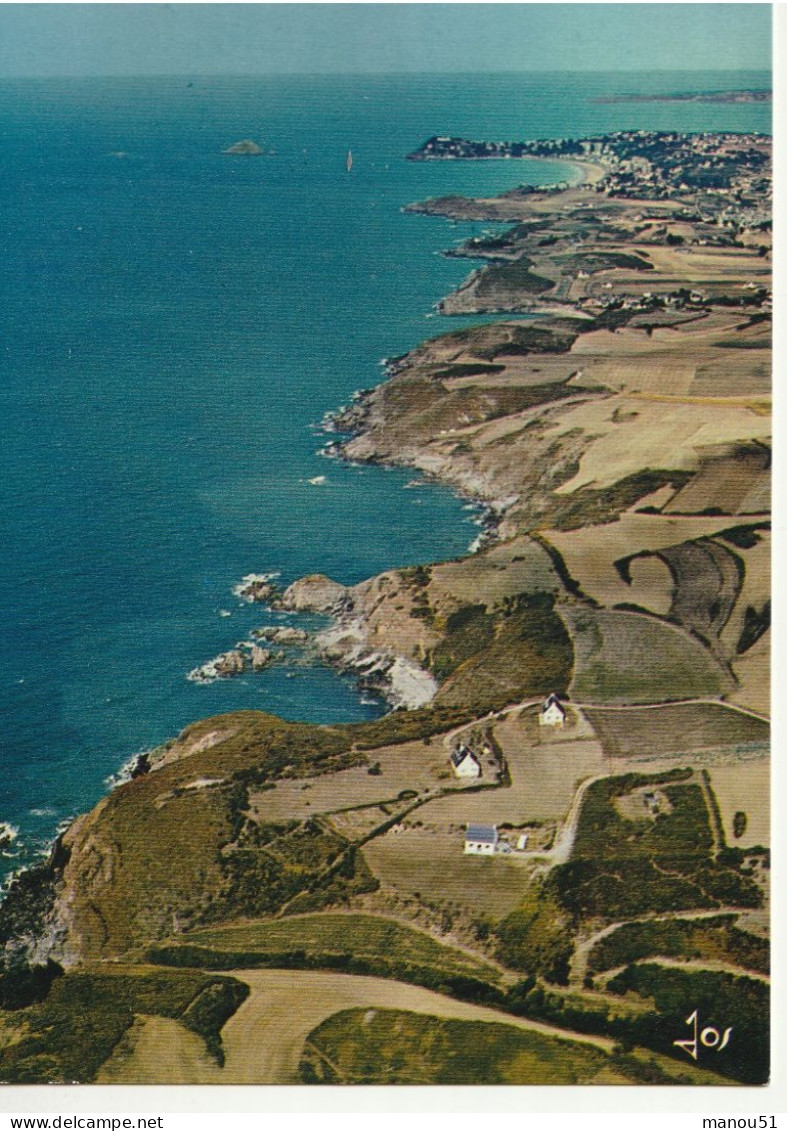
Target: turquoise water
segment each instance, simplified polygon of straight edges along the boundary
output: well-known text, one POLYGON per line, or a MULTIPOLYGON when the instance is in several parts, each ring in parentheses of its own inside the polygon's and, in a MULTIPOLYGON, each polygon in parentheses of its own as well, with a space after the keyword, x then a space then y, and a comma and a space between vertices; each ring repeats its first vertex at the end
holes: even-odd
POLYGON ((239 605, 230 590, 246 572, 279 570, 283 583, 316 570, 351 584, 384 568, 461 554, 477 533, 462 502, 437 485, 405 490, 407 472, 345 467, 316 454, 324 441, 314 427, 323 415, 380 378, 379 361, 464 320, 435 318, 432 305, 463 278, 468 266, 438 253, 483 227, 402 214, 406 202, 449 192, 494 193, 516 185, 562 179, 565 167, 532 162, 408 163, 402 157, 434 132, 497 138, 572 136, 624 128, 770 130, 768 107, 654 103, 597 105, 588 98, 625 90, 690 90, 764 85, 768 76, 650 76, 498 76, 42 81, 3 83, 0 92, 0 246, 3 252, 0 515, 2 519, 0 702, 2 711, 0 819, 19 827, 18 855, 2 861, 10 869, 45 848, 59 823, 96 802, 110 775, 133 753, 168 738, 194 718, 248 706, 317 722, 375 716, 382 706, 362 701, 352 683, 321 667, 280 670, 199 687, 184 676, 268 619, 260 609, 239 605), (257 159, 225 158, 220 150, 246 136, 275 148, 275 156, 257 159), (355 165, 348 176, 344 157, 351 146, 355 165), (323 487, 306 480, 325 474, 323 487))

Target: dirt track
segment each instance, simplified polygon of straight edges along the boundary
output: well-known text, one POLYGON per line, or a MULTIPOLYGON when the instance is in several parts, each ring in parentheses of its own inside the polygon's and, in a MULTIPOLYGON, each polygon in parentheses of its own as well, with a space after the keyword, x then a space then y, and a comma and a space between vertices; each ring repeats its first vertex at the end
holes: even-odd
POLYGON ((613 1042, 604 1038, 583 1035, 456 1000, 423 988, 383 979, 314 971, 238 970, 227 972, 250 986, 251 994, 221 1031, 226 1063, 222 1070, 208 1054, 201 1039, 178 1022, 157 1017, 141 1017, 100 1070, 94 1082, 104 1084, 298 1084, 298 1067, 304 1040, 310 1031, 337 1011, 353 1008, 377 1008, 400 1009, 451 1019, 496 1022, 566 1040, 577 1041, 611 1053, 613 1042))
POLYGON ((422 988, 382 979, 320 972, 263 970, 229 972, 252 988, 252 993, 223 1029, 222 1036, 227 1060, 220 1082, 238 1084, 285 1084, 298 1082, 297 1071, 304 1039, 313 1028, 338 1010, 359 1007, 397 1008, 449 1018, 477 1021, 494 1021, 552 1036, 576 1040, 611 1052, 613 1041, 590 1037, 514 1017, 489 1008, 464 1003, 422 988))

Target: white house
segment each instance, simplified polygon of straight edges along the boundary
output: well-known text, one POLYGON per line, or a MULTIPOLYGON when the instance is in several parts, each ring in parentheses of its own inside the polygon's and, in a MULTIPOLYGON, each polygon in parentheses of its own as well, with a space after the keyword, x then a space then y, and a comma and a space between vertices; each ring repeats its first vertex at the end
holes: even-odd
POLYGON ((470 749, 467 746, 461 745, 452 752, 450 759, 453 770, 457 777, 462 778, 478 778, 481 774, 481 766, 478 760, 470 749))
POLYGON ((552 693, 547 698, 542 705, 539 714, 539 724, 544 726, 563 727, 566 716, 566 712, 556 695, 552 693))
POLYGON ((497 850, 499 839, 496 826, 492 825, 480 825, 468 824, 465 835, 464 854, 493 855, 497 850))

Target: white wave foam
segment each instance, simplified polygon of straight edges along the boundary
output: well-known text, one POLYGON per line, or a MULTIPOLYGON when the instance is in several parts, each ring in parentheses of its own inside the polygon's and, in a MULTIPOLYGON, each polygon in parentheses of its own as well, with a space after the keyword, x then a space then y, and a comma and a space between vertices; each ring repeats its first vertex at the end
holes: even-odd
MULTIPOLYGON (((140 759, 144 756, 153 753, 155 747, 141 749, 127 758, 116 772, 108 776, 104 780, 104 784, 111 789, 113 789, 131 780, 133 773, 137 766, 140 759)), ((66 823, 65 828, 72 822, 70 818, 66 823)))

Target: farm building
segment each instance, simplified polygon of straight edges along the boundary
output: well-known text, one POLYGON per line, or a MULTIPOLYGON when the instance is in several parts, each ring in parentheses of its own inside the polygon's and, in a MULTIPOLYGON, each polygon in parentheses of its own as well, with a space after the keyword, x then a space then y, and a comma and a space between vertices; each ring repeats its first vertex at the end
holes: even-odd
POLYGON ((496 825, 483 825, 467 824, 464 845, 464 854, 471 854, 492 855, 497 851, 499 839, 496 825))
POLYGON ((461 745, 451 753, 450 759, 453 770, 457 777, 464 778, 478 778, 481 774, 481 765, 469 747, 461 745))
POLYGON ((555 693, 549 695, 542 705, 539 714, 539 724, 547 726, 562 727, 566 717, 566 712, 555 693))

